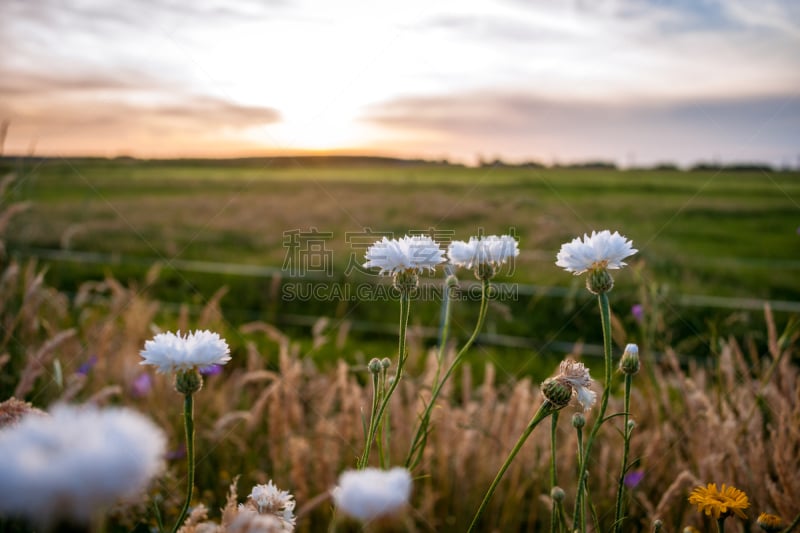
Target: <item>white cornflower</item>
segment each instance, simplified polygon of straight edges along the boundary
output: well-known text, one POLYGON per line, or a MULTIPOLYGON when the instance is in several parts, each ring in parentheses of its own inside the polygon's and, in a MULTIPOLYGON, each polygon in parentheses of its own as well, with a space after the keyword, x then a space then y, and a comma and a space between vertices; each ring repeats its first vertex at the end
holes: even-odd
POLYGON ((579 237, 568 243, 563 244, 557 255, 556 265, 561 267, 568 271, 578 275, 590 270, 618 269, 627 264, 622 260, 636 253, 638 250, 632 248, 632 241, 628 240, 617 232, 611 233, 608 229, 598 232, 593 231, 591 237, 584 234, 583 240, 579 237))
POLYGON ((385 237, 371 246, 366 252, 364 268, 380 268, 379 274, 396 274, 404 272, 421 272, 425 269, 434 270, 436 266, 444 261, 443 256, 444 252, 435 241, 426 236, 405 236, 400 239, 389 239, 385 237))
POLYGON ((496 267, 506 263, 508 259, 515 257, 519 254, 518 243, 512 236, 506 235, 501 236, 492 235, 479 237, 470 237, 469 242, 459 241, 454 241, 449 245, 447 254, 452 264, 459 267, 473 268, 482 264, 496 267))
POLYGON ((335 504, 339 509, 347 514, 363 521, 369 521, 382 516, 394 513, 407 505, 410 496, 412 482, 410 473, 404 468, 397 467, 388 471, 372 468, 346 471, 340 475, 338 486, 333 489, 332 494, 335 504))
POLYGON ((139 353, 145 359, 139 364, 156 366, 158 372, 165 373, 191 370, 195 369, 200 370, 216 365, 223 365, 230 360, 230 353, 228 345, 218 334, 204 330, 191 332, 185 336, 181 336, 180 331, 176 334, 170 332, 158 334, 151 340, 146 341, 144 350, 139 353))
POLYGON ((588 411, 594 404, 596 400, 596 393, 591 389, 592 381, 589 370, 581 363, 568 359, 560 363, 559 373, 554 379, 562 383, 570 386, 574 395, 585 411, 588 411))
POLYGON ((288 491, 280 490, 270 479, 267 484, 255 485, 252 489, 247 504, 242 507, 254 509, 260 514, 269 514, 277 517, 284 521, 289 525, 294 526, 295 522, 294 511, 296 503, 291 495, 288 491))
POLYGON ((105 509, 122 500, 129 500, 139 495, 162 469, 166 439, 162 431, 145 417, 129 409, 84 407, 60 405, 53 409, 50 416, 26 416, 15 426, 0 431, 0 514, 23 516, 46 527, 63 519, 87 523, 105 509))

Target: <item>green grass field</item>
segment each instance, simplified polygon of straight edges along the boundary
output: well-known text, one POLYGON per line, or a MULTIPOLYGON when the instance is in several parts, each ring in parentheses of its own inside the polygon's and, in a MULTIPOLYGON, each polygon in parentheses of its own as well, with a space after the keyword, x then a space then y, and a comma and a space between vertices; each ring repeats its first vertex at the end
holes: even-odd
MULTIPOLYGON (((745 519, 729 518, 733 531, 752 531, 759 512, 775 512, 794 528, 800 521, 798 470, 798 335, 797 233, 800 177, 797 173, 638 171, 454 167, 357 160, 308 160, 271 166, 255 161, 170 162, 1 160, 0 251, 0 398, 16 397, 43 408, 60 402, 128 406, 148 415, 167 433, 167 470, 153 485, 151 502, 96 518, 102 531, 152 531, 160 520, 179 523, 186 472, 195 472, 191 515, 207 504, 211 521, 223 522, 254 485, 270 480, 296 497, 298 532, 330 531, 339 514, 328 499, 341 471, 352 468, 364 447, 377 383, 399 384, 370 464, 403 465, 426 405, 434 406, 424 455, 412 470, 414 489, 402 531, 465 531, 506 456, 527 428, 547 386, 541 384, 568 354, 589 366, 600 401, 583 416, 609 427, 575 432, 574 404, 533 432, 498 487, 481 521, 503 531, 541 531, 552 525, 551 485, 564 489, 566 509, 579 500, 578 457, 589 457, 587 491, 593 530, 611 531, 618 501, 625 532, 652 531, 657 518, 667 531, 711 530, 712 522, 687 501, 691 489, 710 483, 733 485, 750 497, 745 519), (521 253, 513 268, 500 272, 481 333, 434 403, 428 399, 475 326, 478 304, 471 272, 459 272, 461 290, 453 301, 450 343, 437 351, 444 274, 424 276, 420 297, 412 300, 409 327, 398 350, 398 302, 387 279, 363 272, 346 273, 381 232, 403 233, 428 230, 441 240, 512 231, 519 237, 521 253), (218 375, 207 375, 194 407, 174 391, 175 378, 142 368, 142 348, 158 331, 214 330, 230 344, 231 358, 218 375), (572 276, 553 265, 560 245, 585 231, 619 229, 639 250, 615 276, 609 321, 601 321, 597 299, 583 288, 584 276, 572 276), (642 370, 635 376, 614 369, 627 342, 638 344, 642 370), (197 427, 195 460, 184 443, 182 404, 197 427), (371 380, 367 364, 372 357, 389 358, 389 367, 371 380), (626 465, 636 469, 639 480, 621 494, 626 465), (241 474, 238 497, 226 499, 232 481, 241 474), (621 437, 623 427, 632 428, 629 457, 621 437), (299 250, 286 244, 310 236, 299 250), (598 437, 591 451, 580 439, 598 437), (400 371, 398 352, 409 355, 400 371)), ((31 531, 20 518, 0 516, 0 531, 31 531)), ((344 521, 336 531, 385 530, 344 521)), ((21 409, 14 403, 0 407, 0 423, 21 409)))
MULTIPOLYGON (((349 263, 363 263, 365 228, 398 236, 410 231, 430 232, 437 239, 467 239, 470 235, 513 232, 519 237, 521 254, 512 272, 504 271, 497 280, 534 285, 508 301, 498 301, 486 331, 532 340, 527 348, 546 352, 554 341, 598 341, 587 336, 581 322, 594 319, 580 308, 592 300, 576 279, 553 265, 560 244, 593 229, 620 230, 640 251, 617 279, 614 308, 625 334, 699 354, 712 352, 713 336, 735 328, 759 329, 760 311, 682 306, 684 295, 799 301, 800 174, 787 172, 611 170, 550 169, 403 164, 340 160, 322 166, 313 160, 282 160, 279 166, 266 161, 187 161, 77 160, 2 161, 3 174, 14 170, 18 178, 5 200, 31 202, 28 210, 14 218, 5 235, 10 253, 26 257, 47 249, 107 254, 119 260, 112 265, 49 261, 48 282, 71 292, 82 282, 109 274, 138 284, 155 261, 166 265, 149 294, 166 301, 203 305, 222 284, 229 288, 222 302, 229 320, 265 319, 300 327, 304 316, 328 316, 362 324, 352 332, 362 343, 394 328, 395 302, 331 301, 286 301, 272 276, 199 271, 195 268, 170 268, 170 261, 198 261, 275 268, 284 284, 292 280, 288 269, 290 232, 320 231, 322 251, 316 259, 330 262, 332 276, 313 266, 297 281, 328 285, 325 294, 361 283, 386 282, 360 273, 344 276, 349 263), (645 303, 651 320, 639 325, 629 313, 635 303, 645 303)), ((417 325, 437 328, 438 302, 418 304, 414 315, 417 325)), ((455 318, 469 332, 477 303, 458 303, 455 318)), ((472 274, 461 272, 460 279, 471 280, 472 274)))

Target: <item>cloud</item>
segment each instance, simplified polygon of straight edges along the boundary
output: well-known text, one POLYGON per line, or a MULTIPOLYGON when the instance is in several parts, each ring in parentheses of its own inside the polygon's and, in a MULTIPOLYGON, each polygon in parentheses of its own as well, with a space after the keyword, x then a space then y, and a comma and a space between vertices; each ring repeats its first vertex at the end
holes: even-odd
POLYGON ((502 16, 495 14, 473 15, 448 13, 436 16, 427 22, 426 28, 432 30, 440 30, 472 40, 484 42, 488 40, 514 45, 520 45, 540 42, 564 36, 564 32, 548 24, 544 21, 522 20, 509 16, 502 16))
POLYGON ((146 75, 142 73, 116 71, 112 77, 101 73, 90 73, 82 74, 78 72, 60 73, 56 71, 43 72, 37 71, 13 70, 0 66, 0 96, 9 98, 18 97, 47 96, 60 95, 66 93, 90 93, 129 90, 146 90, 153 87, 153 83, 147 81, 146 75))
POLYGON ((181 39, 174 34, 201 25, 242 23, 275 7, 279 2, 240 1, 229 3, 205 0, 188 4, 176 1, 144 0, 140 2, 78 2, 9 0, 0 4, 0 44, 8 53, 0 54, 0 119, 11 121, 4 151, 24 153, 35 143, 37 153, 112 153, 167 154, 196 153, 247 148, 246 131, 280 122, 281 114, 271 106, 238 100, 216 86, 198 83, 196 72, 203 68, 180 54, 181 39))
POLYGON ((192 2, 177 0, 139 0, 135 3, 123 0, 101 1, 65 2, 58 0, 38 0, 32 3, 25 0, 5 0, 0 6, 0 14, 8 21, 13 21, 15 26, 22 24, 27 32, 36 28, 48 30, 66 30, 80 33, 87 32, 105 34, 126 28, 139 29, 147 26, 169 28, 212 20, 218 24, 246 21, 258 16, 275 15, 275 9, 289 4, 284 0, 199 0, 192 2))
MULTIPOLYGON (((81 93, 69 98, 62 97, 55 101, 48 98, 46 92, 23 98, 16 98, 11 107, 5 102, 0 103, 0 115, 11 122, 5 149, 9 153, 24 153, 32 143, 36 144, 37 153, 52 154, 95 154, 100 153, 152 155, 215 154, 231 153, 253 147, 241 135, 248 129, 264 127, 281 121, 281 115, 272 108, 239 104, 222 99, 200 95, 167 95, 152 93, 126 93, 126 98, 91 96, 81 93)), ((86 84, 76 82, 80 87, 86 84)))
MULTIPOLYGON (((466 89, 491 88, 499 82, 506 88, 516 88, 553 96, 602 97, 610 100, 630 97, 693 98, 747 96, 796 90, 800 81, 800 59, 796 52, 800 46, 797 8, 787 1, 767 0, 765 6, 733 0, 729 3, 710 0, 643 1, 629 0, 554 2, 520 0, 493 5, 493 9, 480 12, 436 15, 429 18, 425 30, 446 34, 446 46, 463 50, 471 58, 467 68, 475 73, 466 89)), ((439 53, 434 49, 428 54, 433 63, 439 53)), ((445 62, 438 61, 441 68, 454 70, 445 62)))
POLYGON ((372 107, 363 120, 400 133, 401 137, 428 139, 430 153, 445 153, 465 157, 481 154, 517 158, 537 158, 544 161, 563 160, 611 159, 623 164, 632 163, 643 164, 669 160, 684 164, 719 158, 726 160, 765 160, 780 164, 795 157, 800 133, 800 95, 791 95, 705 100, 699 99, 676 102, 653 102, 609 103, 601 101, 548 99, 516 92, 484 91, 456 95, 401 98, 372 107))
POLYGON ((729 19, 744 27, 761 29, 766 31, 791 36, 796 42, 800 37, 800 27, 797 23, 800 18, 800 5, 792 0, 764 0, 755 4, 741 0, 727 0, 719 3, 719 7, 729 19))
POLYGON ((749 113, 758 117, 800 87, 798 4, 792 0, 768 0, 755 4, 742 0, 616 0, 591 1, 503 0, 473 3, 461 10, 427 0, 409 0, 389 10, 354 0, 326 4, 305 0, 201 0, 188 4, 179 0, 106 1, 4 0, 0 4, 0 118, 13 120, 8 141, 22 147, 34 136, 42 150, 63 140, 74 146, 133 150, 142 142, 149 149, 210 146, 215 150, 235 139, 258 139, 275 146, 401 147, 408 155, 436 149, 435 156, 481 152, 524 157, 624 157, 633 152, 643 158, 661 148, 663 156, 682 160, 728 153, 759 153, 768 159, 787 152, 797 133, 780 114, 749 146, 742 146, 749 113), (773 133, 777 127, 787 133, 782 139, 773 133), (197 144, 183 140, 196 135, 197 144))

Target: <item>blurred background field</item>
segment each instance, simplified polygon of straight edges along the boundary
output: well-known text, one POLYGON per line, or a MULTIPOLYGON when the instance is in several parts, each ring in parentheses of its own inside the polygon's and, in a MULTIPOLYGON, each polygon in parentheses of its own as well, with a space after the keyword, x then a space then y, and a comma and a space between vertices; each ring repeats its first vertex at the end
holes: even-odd
MULTIPOLYGON (((540 400, 536 383, 551 373, 567 352, 600 372, 598 312, 582 281, 553 266, 559 244, 591 228, 620 229, 640 251, 617 277, 611 297, 615 354, 629 341, 642 347, 643 370, 635 381, 633 457, 638 481, 630 487, 626 531, 648 531, 656 517, 672 532, 687 525, 711 526, 685 502, 690 488, 711 481, 733 483, 749 495, 753 510, 742 529, 752 531, 758 511, 776 512, 788 520, 797 515, 800 463, 796 258, 797 235, 791 213, 799 175, 781 172, 507 168, 498 165, 478 168, 368 160, 280 161, 275 169, 258 162, 168 162, 6 159, 2 225, 5 250, 1 285, 0 396, 16 396, 43 408, 57 401, 127 405, 148 414, 167 432, 170 444, 167 473, 153 488, 168 520, 178 512, 184 472, 180 402, 169 380, 139 366, 142 344, 158 330, 206 328, 221 332, 231 345, 234 359, 219 375, 210 375, 197 397, 198 459, 196 503, 205 503, 215 519, 233 479, 240 474, 239 495, 271 478, 298 498, 298 531, 326 531, 332 509, 325 503, 307 506, 335 484, 338 473, 352 466, 363 442, 361 423, 370 395, 365 364, 372 356, 395 357, 397 302, 389 299, 291 301, 283 290, 289 284, 385 287, 389 280, 361 273, 345 274, 353 247, 344 234, 364 231, 452 230, 451 238, 515 231, 522 251, 513 271, 502 271, 497 282, 518 292, 501 292, 491 306, 485 331, 434 410, 434 429, 418 472, 406 530, 463 531, 499 465, 540 400), (292 273, 286 266, 285 231, 328 231, 333 272, 292 273)), ((541 530, 549 521, 548 434, 537 431, 510 470, 486 517, 504 530, 541 530)), ((413 303, 408 375, 392 404, 392 457, 402 457, 434 376, 440 301, 435 297, 413 303)), ((602 431, 590 480, 601 529, 610 527, 620 449, 618 434, 602 431)), ((570 502, 575 465, 574 434, 566 411, 559 423, 559 474, 570 502)), ((445 354, 450 359, 473 327, 477 301, 453 301, 453 338, 445 354)), ((112 511, 109 531, 148 531, 156 519, 146 506, 112 511)), ((27 531, 23 524, 0 520, 7 531, 27 531)), ((471 273, 459 272, 463 290, 469 286, 471 273)), ((621 409, 616 381, 611 409, 621 409)), ((424 283, 439 287, 442 273, 424 283)))
MULTIPOLYGON (((502 272, 497 281, 508 284, 493 306, 477 360, 490 357, 511 375, 549 370, 530 355, 560 356, 582 342, 587 355, 598 354, 599 332, 590 327, 597 312, 579 277, 568 276, 553 264, 560 244, 593 229, 620 230, 640 251, 632 260, 633 269, 622 272, 614 293, 618 339, 639 341, 659 353, 668 345, 680 353, 702 358, 716 353, 720 336, 761 330, 763 301, 770 301, 779 321, 800 310, 797 198, 800 193, 800 172, 775 172, 767 168, 639 169, 619 170, 610 165, 574 167, 507 166, 498 161, 475 168, 432 162, 350 157, 288 158, 269 159, 144 161, 137 160, 5 158, 1 169, 18 177, 5 193, 7 202, 28 202, 29 207, 11 219, 5 233, 9 256, 36 259, 47 268, 47 282, 73 296, 83 282, 108 277, 141 287, 171 310, 186 304, 197 310, 215 298, 232 324, 262 319, 305 337, 313 326, 346 331, 338 354, 323 349, 315 358, 357 360, 390 353, 394 346, 396 301, 368 296, 369 302, 342 288, 376 284, 388 288, 388 280, 350 267, 362 264, 366 246, 385 232, 398 236, 414 231, 428 234, 445 243, 480 233, 512 233, 519 238, 521 253, 513 269, 502 272), (291 242, 293 232, 318 232, 317 267, 301 268, 291 242), (147 285, 143 276, 155 265, 160 271, 147 285)), ((435 291, 416 303, 412 323, 428 346, 436 342, 440 296, 435 291)), ((454 307, 457 337, 469 335, 478 303, 463 301, 454 307)), ((465 291, 475 281, 469 272, 458 273, 465 291)), ((431 287, 441 287, 441 272, 438 279, 423 277, 431 287)))

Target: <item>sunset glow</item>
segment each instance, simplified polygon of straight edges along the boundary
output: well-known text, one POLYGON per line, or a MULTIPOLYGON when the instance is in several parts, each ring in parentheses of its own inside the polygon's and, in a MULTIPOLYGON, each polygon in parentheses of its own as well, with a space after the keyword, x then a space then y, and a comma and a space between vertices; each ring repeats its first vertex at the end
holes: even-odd
POLYGON ((294 0, 269 2, 204 0, 192 4, 155 0, 136 2, 74 2, 9 0, 0 4, 0 118, 9 124, 5 154, 140 156, 144 157, 261 155, 311 151, 366 153, 472 161, 478 155, 548 162, 597 158, 629 163, 761 160, 779 164, 796 162, 800 125, 800 8, 790 0, 664 3, 621 0, 594 3, 414 1, 387 5, 351 1, 330 3, 294 0))

